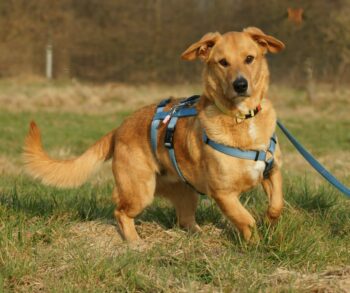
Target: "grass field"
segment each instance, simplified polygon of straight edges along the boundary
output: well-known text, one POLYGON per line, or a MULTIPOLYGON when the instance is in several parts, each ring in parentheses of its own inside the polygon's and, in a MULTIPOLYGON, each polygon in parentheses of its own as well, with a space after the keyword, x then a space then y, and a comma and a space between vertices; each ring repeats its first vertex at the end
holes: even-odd
MULTIPOLYGON (((257 220, 261 241, 254 245, 246 245, 235 230, 223 217, 213 202, 203 196, 196 217, 204 233, 191 235, 177 228, 174 209, 165 201, 158 198, 137 220, 137 228, 144 241, 138 245, 130 247, 121 240, 116 228, 112 213, 111 193, 113 185, 109 163, 102 169, 97 178, 78 189, 60 190, 44 186, 23 175, 20 155, 24 137, 30 120, 35 118, 42 130, 45 146, 52 156, 66 158, 79 154, 104 133, 117 126, 133 109, 171 94, 184 96, 199 92, 201 86, 113 85, 88 85, 61 83, 48 84, 40 80, 23 82, 0 80, 0 290, 7 292, 275 292, 350 292, 350 201, 326 184, 300 157, 279 133, 284 157, 284 176, 285 210, 278 224, 272 227, 265 223, 264 216, 267 203, 261 187, 243 195, 242 200, 257 220)), ((323 85, 319 87, 317 104, 309 106, 303 90, 293 90, 287 87, 272 87, 270 98, 274 101, 280 117, 296 136, 344 182, 350 184, 349 169, 350 119, 347 114, 350 104, 348 89, 342 88, 335 93, 323 85)))

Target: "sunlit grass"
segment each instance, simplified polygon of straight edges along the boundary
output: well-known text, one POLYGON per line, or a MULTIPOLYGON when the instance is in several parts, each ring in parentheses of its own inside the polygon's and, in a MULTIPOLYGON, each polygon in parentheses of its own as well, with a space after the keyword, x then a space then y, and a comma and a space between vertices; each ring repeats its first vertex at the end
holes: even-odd
POLYGON ((258 231, 261 241, 256 244, 248 245, 242 241, 239 234, 222 216, 216 205, 204 197, 197 211, 197 219, 202 227, 213 227, 200 234, 192 235, 179 230, 175 226, 175 212, 164 200, 158 199, 138 218, 137 222, 141 230, 145 222, 156 223, 162 227, 156 234, 152 230, 143 232, 144 237, 155 237, 155 244, 138 249, 129 249, 122 243, 116 248, 109 251, 93 250, 83 242, 84 237, 71 239, 70 228, 79 223, 94 221, 105 223, 113 221, 113 205, 110 198, 112 186, 111 182, 95 186, 87 184, 77 190, 57 190, 53 188, 44 187, 28 178, 22 176, 18 178, 5 177, 1 179, 9 183, 0 193, 0 240, 1 244, 0 261, 0 271, 6 288, 26 291, 35 279, 48 291, 73 290, 94 292, 106 290, 135 291, 175 291, 181 288, 188 290, 192 287, 197 290, 201 287, 227 289, 233 286, 242 286, 248 290, 256 290, 270 287, 264 275, 274 272, 276 268, 313 272, 325 269, 329 266, 340 265, 349 263, 350 202, 346 201, 341 195, 323 186, 316 189, 307 187, 308 182, 302 179, 295 179, 292 185, 285 186, 286 206, 281 219, 275 226, 271 226, 264 221, 266 206, 266 197, 260 189, 244 195, 243 201, 248 202, 247 208, 253 212, 258 221, 258 231), (168 228, 174 233, 169 242, 168 228), (58 269, 60 282, 54 277, 58 269), (120 246, 127 249, 120 253, 120 246))

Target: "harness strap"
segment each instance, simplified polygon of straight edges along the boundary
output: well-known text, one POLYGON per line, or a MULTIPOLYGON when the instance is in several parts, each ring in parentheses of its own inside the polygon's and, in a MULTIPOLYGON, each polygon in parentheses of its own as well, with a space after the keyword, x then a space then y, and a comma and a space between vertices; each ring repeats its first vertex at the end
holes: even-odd
POLYGON ((170 111, 166 112, 163 111, 165 106, 170 102, 170 99, 164 100, 157 106, 157 109, 151 124, 151 143, 154 154, 156 155, 157 147, 157 137, 158 129, 160 122, 170 116, 170 120, 167 125, 164 141, 164 145, 168 150, 169 156, 172 163, 177 173, 182 180, 189 186, 197 192, 202 195, 204 193, 199 192, 192 184, 188 182, 182 173, 180 168, 177 162, 174 148, 174 144, 173 139, 177 122, 180 117, 188 117, 197 115, 197 112, 195 108, 188 108, 198 101, 197 100, 201 96, 195 95, 182 101, 178 104, 173 107, 170 111))
POLYGON ((168 150, 169 156, 173 166, 175 169, 178 175, 182 180, 184 182, 190 187, 194 190, 201 195, 205 194, 201 192, 196 189, 184 176, 177 162, 174 147, 173 141, 173 137, 175 132, 176 122, 177 124, 178 117, 172 117, 167 127, 164 144, 167 149, 168 147, 168 150))
POLYGON ((166 112, 163 112, 163 111, 165 107, 170 101, 171 100, 169 97, 168 99, 162 100, 158 105, 156 111, 156 113, 152 121, 151 126, 151 143, 154 154, 156 155, 157 147, 157 132, 160 122, 161 118, 156 118, 156 115, 161 113, 165 113, 166 115, 166 112))
MULTIPOLYGON (((182 173, 180 168, 177 162, 174 147, 174 135, 177 122, 180 117, 188 117, 197 115, 196 109, 191 107, 198 101, 199 97, 197 95, 186 99, 175 105, 167 112, 163 111, 165 107, 170 101, 170 99, 164 100, 158 104, 151 126, 151 143, 154 154, 156 155, 157 151, 157 140, 158 128, 161 121, 168 122, 165 134, 164 145, 168 150, 170 159, 176 171, 181 179, 188 185, 199 193, 192 184, 188 182, 182 173)), ((275 134, 273 136, 270 140, 270 144, 267 151, 245 151, 218 143, 208 138, 204 130, 203 132, 203 141, 218 151, 233 157, 257 161, 264 161, 266 165, 264 172, 264 177, 267 177, 269 173, 273 168, 274 160, 273 156, 277 142, 275 134), (267 155, 268 151, 272 155, 271 158, 267 159, 267 155)))
POLYGON ((275 133, 274 133, 272 137, 270 139, 270 143, 269 147, 267 151, 268 152, 271 154, 271 157, 267 160, 265 162, 266 165, 263 174, 264 178, 267 178, 271 171, 273 167, 274 163, 274 155, 273 157, 276 148, 277 140, 275 133))
POLYGON ((172 117, 169 123, 168 124, 165 137, 164 144, 165 146, 168 150, 169 156, 173 165, 179 176, 184 182, 188 183, 181 171, 178 165, 175 154, 173 142, 173 138, 178 117, 172 117))
POLYGON ((266 178, 273 167, 274 159, 273 155, 276 147, 277 142, 275 133, 270 139, 270 143, 267 151, 245 151, 240 149, 227 146, 223 144, 218 143, 210 139, 206 134, 203 129, 203 141, 210 146, 216 150, 230 156, 238 158, 243 159, 258 161, 264 161, 266 165, 263 176, 266 178), (268 152, 272 155, 271 158, 267 159, 267 154, 268 152))
MULTIPOLYGON (((194 108, 183 108, 174 112, 171 116, 172 117, 188 117, 197 115, 197 110, 194 108)), ((169 115, 169 112, 159 112, 157 111, 153 119, 159 120, 163 120, 165 117, 169 115)))
MULTIPOLYGON (((163 100, 157 107, 155 115, 151 124, 151 143, 155 156, 157 149, 157 130, 161 121, 170 114, 170 119, 165 138, 165 145, 168 149, 170 158, 174 167, 182 180, 195 190, 196 190, 184 177, 177 163, 173 145, 173 137, 177 120, 181 117, 195 116, 197 112, 195 108, 187 108, 187 106, 191 106, 198 100, 199 96, 193 96, 177 104, 170 112, 163 112, 164 108, 170 101, 170 99, 163 100)), ((229 147, 225 145, 217 143, 209 139, 203 130, 203 141, 216 150, 231 156, 246 159, 257 161, 264 161, 266 165, 263 175, 266 178, 273 167, 274 161, 273 155, 275 151, 277 142, 275 133, 271 138, 269 147, 267 151, 243 151, 239 149, 229 147), (266 160, 268 151, 273 156, 266 160)), ((293 136, 281 122, 277 121, 278 126, 307 161, 328 181, 347 196, 350 197, 350 189, 341 183, 312 156, 293 136)))
MULTIPOLYGON (((191 106, 197 102, 200 96, 198 95, 194 95, 182 101, 178 104, 173 107, 169 112, 164 112, 165 105, 170 104, 171 98, 163 100, 157 105, 156 112, 153 118, 151 125, 151 145, 154 153, 156 156, 157 148, 157 139, 158 129, 161 121, 163 121, 166 117, 170 115, 170 118, 177 117, 185 117, 194 116, 198 114, 195 108, 188 108, 188 106, 191 106)), ((174 123, 176 124, 177 120, 174 123)), ((175 125, 173 128, 175 129, 175 125)))

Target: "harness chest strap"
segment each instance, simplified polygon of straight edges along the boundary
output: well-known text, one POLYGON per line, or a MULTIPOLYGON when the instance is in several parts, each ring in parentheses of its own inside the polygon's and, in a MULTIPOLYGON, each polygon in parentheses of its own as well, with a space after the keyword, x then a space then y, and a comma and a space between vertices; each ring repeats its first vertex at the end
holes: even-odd
POLYGON ((277 141, 275 133, 270 139, 270 143, 267 151, 244 151, 240 149, 227 146, 223 144, 218 143, 208 138, 208 137, 203 129, 203 141, 210 146, 216 150, 227 155, 238 158, 256 161, 263 161, 266 165, 263 174, 266 179, 273 166, 274 162, 274 157, 273 157, 276 147, 277 141), (270 153, 272 157, 268 158, 268 153, 270 153))
POLYGON ((154 153, 156 153, 157 147, 157 130, 162 119, 157 117, 157 114, 165 113, 163 111, 166 105, 170 102, 170 98, 163 100, 158 104, 155 115, 153 118, 151 125, 151 142, 154 153))
POLYGON ((151 143, 154 154, 156 157, 157 147, 157 138, 158 128, 160 124, 160 120, 164 122, 164 119, 171 119, 167 125, 164 141, 164 145, 168 150, 169 156, 172 163, 179 177, 188 185, 193 189, 197 191, 200 194, 204 194, 197 190, 190 182, 188 182, 182 173, 177 162, 175 153, 174 149, 173 138, 175 131, 176 125, 179 117, 185 117, 196 116, 197 112, 195 108, 187 108, 192 105, 200 98, 196 95, 184 100, 179 104, 174 106, 171 110, 167 112, 163 112, 164 107, 170 102, 170 99, 163 100, 158 106, 151 125, 151 143))
MULTIPOLYGON (((161 121, 165 119, 169 120, 165 134, 164 145, 168 150, 169 156, 174 167, 181 179, 191 187, 196 190, 186 179, 182 173, 177 162, 174 147, 173 138, 178 118, 198 115, 196 109, 191 106, 198 101, 199 96, 193 96, 182 101, 176 105, 168 112, 163 111, 165 107, 170 101, 170 99, 163 100, 157 107, 151 126, 151 143, 153 151, 156 157, 157 147, 157 139, 158 129, 161 121)), ((273 167, 274 161, 274 157, 273 157, 277 142, 275 133, 270 140, 268 151, 246 151, 224 145, 209 139, 204 130, 203 131, 203 141, 214 149, 227 155, 243 159, 258 161, 264 161, 266 165, 263 174, 265 178, 273 167), (271 157, 267 160, 267 154, 270 153, 271 157)), ((247 118, 254 117, 253 116, 247 118)))

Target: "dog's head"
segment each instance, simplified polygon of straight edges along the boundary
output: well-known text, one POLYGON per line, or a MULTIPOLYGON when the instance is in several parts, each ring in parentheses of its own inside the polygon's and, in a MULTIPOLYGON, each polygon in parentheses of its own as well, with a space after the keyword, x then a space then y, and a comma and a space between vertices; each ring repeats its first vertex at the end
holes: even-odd
POLYGON ((254 27, 249 27, 240 32, 229 32, 222 35, 218 32, 205 34, 198 42, 191 45, 181 56, 184 60, 193 60, 199 58, 203 60, 205 64, 204 76, 205 94, 211 99, 218 99, 226 103, 231 102, 237 105, 242 101, 249 97, 261 99, 267 89, 269 73, 265 56, 267 52, 277 53, 284 48, 284 44, 275 38, 266 34, 259 29, 254 27))

